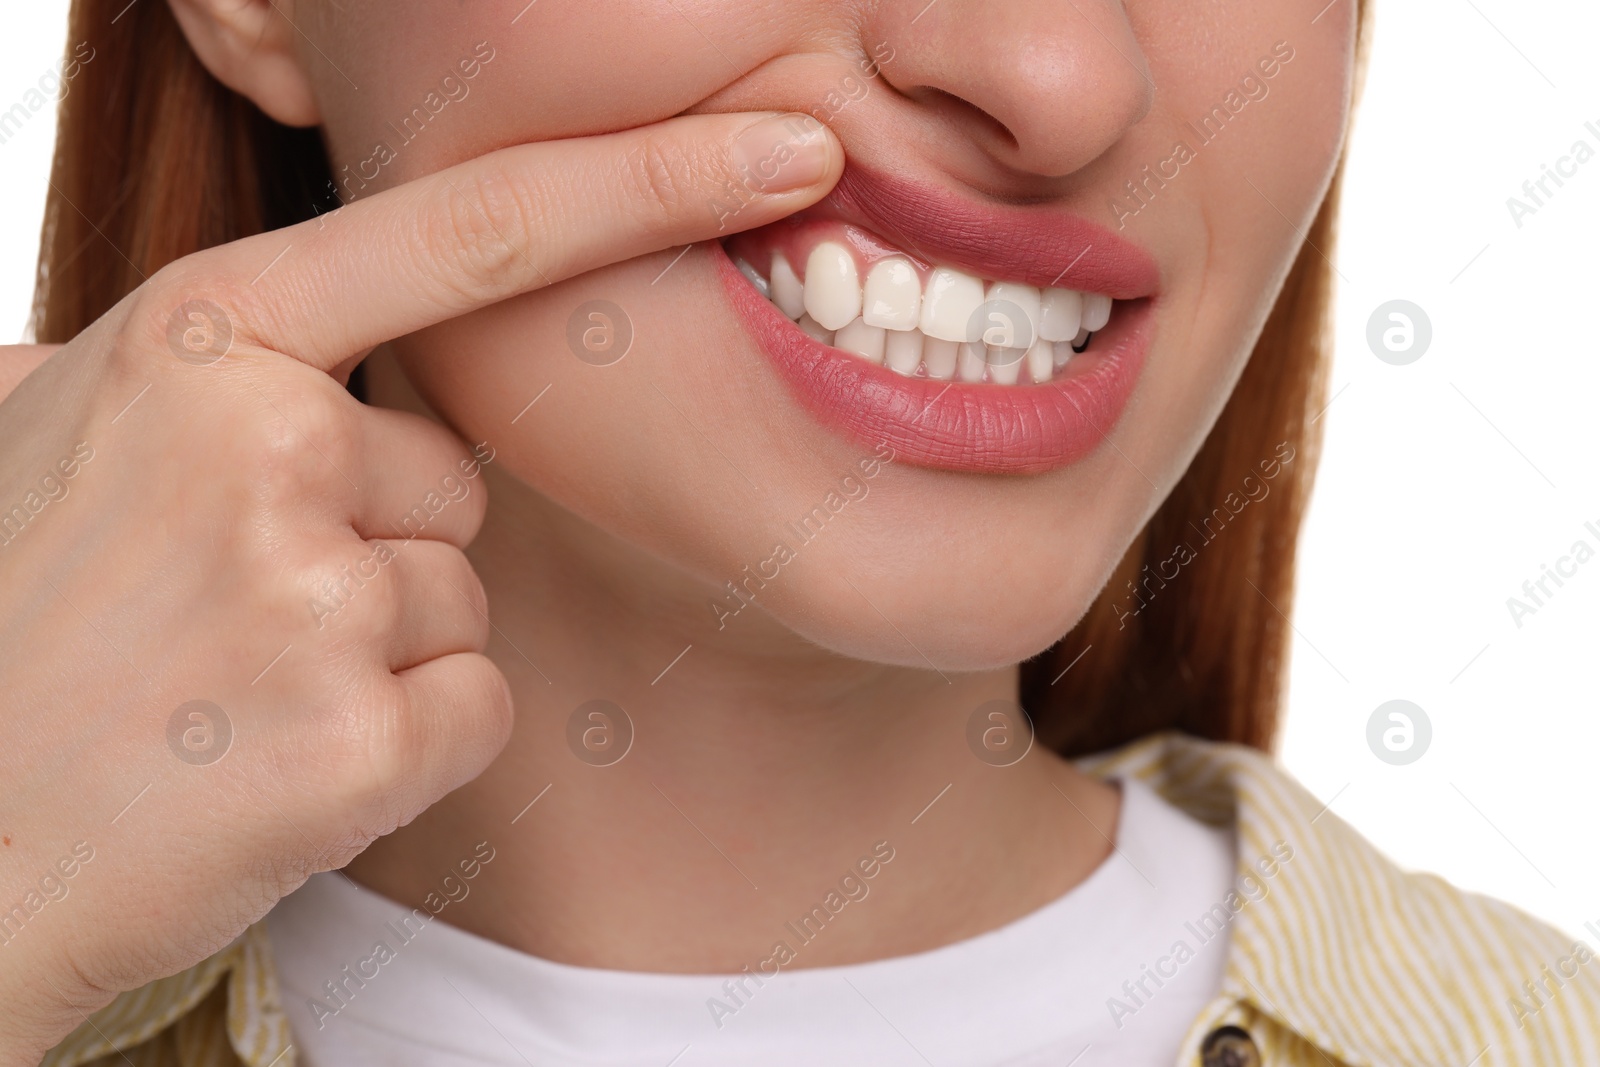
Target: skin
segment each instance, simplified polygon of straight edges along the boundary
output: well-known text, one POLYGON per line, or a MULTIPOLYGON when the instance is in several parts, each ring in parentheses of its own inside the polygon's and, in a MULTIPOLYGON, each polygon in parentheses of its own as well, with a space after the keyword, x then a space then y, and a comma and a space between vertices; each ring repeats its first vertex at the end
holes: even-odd
MULTIPOLYGON (((869 95, 827 119, 848 158, 936 182, 975 200, 1043 202, 1115 227, 1108 199, 1178 139, 1283 40, 1295 54, 1254 102, 1123 229, 1161 264, 1155 340, 1131 405, 1100 450, 1066 470, 1021 479, 960 475, 891 463, 856 504, 721 631, 708 604, 745 565, 767 557, 780 524, 814 505, 866 452, 812 420, 791 398, 734 316, 702 250, 678 251, 717 232, 690 177, 668 188, 674 238, 592 257, 574 277, 494 304, 489 299, 575 273, 558 237, 583 189, 617 179, 606 154, 557 159, 531 184, 546 212, 503 244, 479 227, 470 246, 431 250, 469 278, 477 256, 500 266, 500 292, 477 286, 452 316, 404 322, 405 277, 366 294, 390 305, 396 328, 368 363, 371 401, 492 446, 486 514, 454 531, 489 598, 485 651, 507 682, 515 720, 469 715, 457 698, 437 745, 505 749, 440 771, 403 806, 290 862, 236 913, 254 916, 311 871, 348 862, 353 877, 398 900, 417 904, 481 840, 498 850, 448 920, 517 948, 573 964, 662 971, 734 971, 765 956, 783 922, 803 912, 879 839, 897 851, 872 888, 881 905, 848 910, 797 964, 826 965, 923 950, 1002 925, 1062 894, 1108 858, 1119 794, 1040 748, 1002 771, 972 758, 964 732, 975 707, 1016 693, 1016 663, 1048 647, 1080 618, 1128 543, 1190 462, 1234 385, 1338 160, 1350 84, 1355 5, 1337 5, 1314 24, 1289 0, 1199 9, 1175 0, 981 3, 693 2, 574 5, 414 0, 170 0, 202 62, 281 121, 323 126, 336 171, 354 166, 481 41, 496 51, 457 99, 360 190, 353 206, 500 148, 627 130, 676 116, 813 109, 881 41, 895 50, 869 95), (598 369, 566 351, 570 313, 591 298, 621 305, 637 333, 628 358, 598 369), (603 769, 576 760, 565 733, 574 708, 598 697, 623 706, 635 729, 627 757, 603 769)), ((395 253, 396 230, 342 226, 350 208, 314 228, 328 261, 358 270, 395 253)), ((297 336, 336 375, 369 348, 334 316, 297 336)), ((454 454, 408 455, 399 514, 448 471, 454 454)), ((26 382, 36 399, 78 381, 58 354, 26 382)), ((80 998, 163 972, 150 963, 84 983, 80 998)), ((256 312, 290 319, 307 301, 287 282, 256 312)), ((301 277, 332 285, 314 250, 301 277)))
POLYGON ((762 955, 785 919, 802 912, 872 840, 888 839, 906 858, 878 888, 885 905, 853 915, 802 961, 817 966, 919 950, 1001 925, 1064 893, 1107 855, 1117 796, 1042 750, 1002 773, 972 759, 962 732, 975 706, 1015 694, 1015 663, 1049 646, 1079 619, 1133 535, 1174 485, 1222 409, 1330 177, 1345 123, 1354 5, 1311 25, 1296 4, 1261 0, 1222 13, 1179 3, 978 3, 913 3, 700 3, 620 3, 597 13, 559 5, 485 5, 469 15, 426 2, 307 9, 308 34, 360 92, 320 57, 300 51, 337 168, 362 157, 458 57, 486 39, 501 53, 437 128, 398 153, 395 181, 506 143, 627 127, 677 113, 765 107, 810 111, 882 41, 896 50, 869 95, 828 119, 852 160, 938 182, 976 199, 1043 200, 1107 224, 1109 196, 1172 148, 1281 39, 1295 51, 1255 103, 1122 231, 1154 253, 1163 274, 1156 342, 1134 400, 1106 446, 1082 463, 1038 478, 982 477, 896 466, 722 630, 707 604, 748 563, 767 558, 782 521, 809 509, 866 453, 803 412, 736 321, 703 253, 667 253, 619 265, 407 338, 373 369, 378 402, 433 412, 472 440, 494 440, 501 458, 485 530, 469 554, 492 593, 495 657, 512 681, 519 718, 510 748, 484 776, 360 858, 354 876, 400 900, 418 900, 472 839, 507 843, 456 923, 520 948, 571 963, 654 970, 735 970, 762 955), (529 353, 558 351, 573 307, 598 298, 620 304, 638 332, 633 353, 608 369, 529 353), (637 749, 602 773, 571 758, 563 734, 571 711, 594 697, 618 702, 633 718, 637 749), (661 71, 638 81, 595 78, 596 68, 661 71), (506 821, 549 784, 550 792, 514 828, 506 821), (935 817, 908 821, 952 781, 935 817), (547 384, 550 392, 513 426, 510 421, 547 384))
MULTIPOLYGON (((37 363, 0 405, 0 485, 9 524, 0 563, 0 777, 5 782, 0 872, 0 1065, 32 1064, 114 995, 184 969, 217 952, 313 872, 337 867, 482 771, 510 735, 512 699, 504 675, 482 652, 490 630, 482 586, 461 549, 478 533, 485 507, 483 464, 494 461, 431 420, 353 400, 342 374, 377 343, 601 265, 706 237, 706 220, 678 209, 680 196, 720 187, 750 144, 770 145, 772 114, 687 117, 613 136, 509 148, 359 203, 326 218, 197 253, 163 268, 65 346, 14 353, 10 373, 37 363), (486 234, 537 235, 551 258, 543 269, 491 250, 486 234), (449 477, 450 503, 408 536, 395 519, 449 477), (460 210, 462 187, 504 194, 491 226, 460 210), (370 579, 319 619, 307 605, 355 570, 370 579), (549 176, 579 173, 590 181, 552 184, 549 176)), ((749 206, 754 225, 815 201, 838 179, 843 152, 824 132, 805 166, 749 206)))

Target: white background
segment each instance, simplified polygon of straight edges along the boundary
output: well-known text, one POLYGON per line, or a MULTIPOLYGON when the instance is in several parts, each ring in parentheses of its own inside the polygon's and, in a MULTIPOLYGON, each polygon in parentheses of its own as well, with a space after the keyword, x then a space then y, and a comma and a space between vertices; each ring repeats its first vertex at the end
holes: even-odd
MULTIPOLYGON (((1594 759, 1600 748, 1600 558, 1588 563, 1518 629, 1505 603, 1581 538, 1600 552, 1600 483, 1595 468, 1600 458, 1600 269, 1600 157, 1588 163, 1518 229, 1505 202, 1583 138, 1600 153, 1600 9, 1591 3, 1530 3, 1525 0, 1379 0, 1377 46, 1353 142, 1345 216, 1335 261, 1342 275, 1333 402, 1324 415, 1327 443, 1304 547, 1284 760, 1311 790, 1398 860, 1507 899, 1576 933, 1600 918, 1600 861, 1594 759), (1399 697, 1422 706, 1435 731, 1429 751, 1411 766, 1385 765, 1367 748, 1366 722, 1377 705, 1399 697), (1433 344, 1415 364, 1394 367, 1375 358, 1364 336, 1372 310, 1389 299, 1410 299, 1432 320, 1433 344)), ((0 344, 23 338, 54 120, 47 108, 0 148, 0 344)), ((0 111, 21 98, 63 53, 66 0, 35 0, 8 10, 0 40, 0 111)))

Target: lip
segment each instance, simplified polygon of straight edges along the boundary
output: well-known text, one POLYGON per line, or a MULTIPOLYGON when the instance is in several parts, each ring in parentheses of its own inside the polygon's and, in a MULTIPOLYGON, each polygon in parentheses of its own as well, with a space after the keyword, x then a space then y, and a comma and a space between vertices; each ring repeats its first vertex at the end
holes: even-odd
POLYGON ((915 256, 985 277, 1109 294, 1118 301, 1110 324, 1058 379, 1043 385, 1001 386, 907 377, 819 342, 804 333, 749 284, 719 242, 709 244, 719 278, 750 333, 802 405, 823 423, 870 448, 887 441, 900 461, 936 469, 989 474, 1037 474, 1067 466, 1094 452, 1119 420, 1136 385, 1148 346, 1159 272, 1149 253, 1100 227, 1048 208, 978 207, 923 184, 851 168, 827 199, 802 214, 860 225, 915 256))
POLYGON ((1141 247, 1103 227, 1049 206, 979 206, 930 184, 866 169, 851 163, 826 199, 790 218, 833 218, 869 229, 889 243, 930 263, 956 267, 984 278, 1106 294, 1120 301, 1152 296, 1159 286, 1159 270, 1153 258, 1141 247))

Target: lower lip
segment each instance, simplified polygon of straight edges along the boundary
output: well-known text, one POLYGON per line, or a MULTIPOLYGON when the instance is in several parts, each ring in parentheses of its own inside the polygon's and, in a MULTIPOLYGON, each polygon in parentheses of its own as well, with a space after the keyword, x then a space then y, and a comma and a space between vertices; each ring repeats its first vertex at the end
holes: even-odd
POLYGON ((1069 362, 1064 376, 1044 385, 1001 386, 907 377, 815 341, 751 286, 718 243, 709 242, 716 269, 734 305, 758 343, 798 399, 816 418, 870 448, 884 442, 894 449, 897 462, 953 471, 995 474, 1036 474, 1065 467, 1092 454, 1119 420, 1135 387, 1148 345, 1151 300, 1118 302, 1112 324, 1095 336, 1090 350, 1069 362))

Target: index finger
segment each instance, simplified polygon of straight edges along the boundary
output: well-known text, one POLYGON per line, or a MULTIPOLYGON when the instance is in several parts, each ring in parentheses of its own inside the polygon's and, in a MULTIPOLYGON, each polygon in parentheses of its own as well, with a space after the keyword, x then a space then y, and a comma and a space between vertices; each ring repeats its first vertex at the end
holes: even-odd
POLYGON ((234 337, 299 359, 326 371, 381 343, 475 309, 612 263, 770 223, 822 198, 843 173, 843 149, 830 131, 808 115, 691 115, 624 132, 505 148, 358 201, 316 220, 210 249, 182 261, 204 282, 247 297, 234 337))

